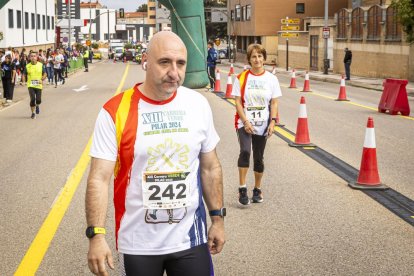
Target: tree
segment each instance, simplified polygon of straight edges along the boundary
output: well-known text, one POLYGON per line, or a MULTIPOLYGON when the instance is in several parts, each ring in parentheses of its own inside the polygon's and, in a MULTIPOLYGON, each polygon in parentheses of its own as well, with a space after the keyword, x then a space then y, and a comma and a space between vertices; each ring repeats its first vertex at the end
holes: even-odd
POLYGON ((404 31, 407 35, 407 39, 406 39, 408 43, 414 43, 414 0, 392 0, 392 2, 391 6, 397 10, 397 16, 402 26, 404 31))
POLYGON ((136 11, 139 12, 147 12, 148 8, 147 4, 142 4, 141 7, 140 5, 136 11))

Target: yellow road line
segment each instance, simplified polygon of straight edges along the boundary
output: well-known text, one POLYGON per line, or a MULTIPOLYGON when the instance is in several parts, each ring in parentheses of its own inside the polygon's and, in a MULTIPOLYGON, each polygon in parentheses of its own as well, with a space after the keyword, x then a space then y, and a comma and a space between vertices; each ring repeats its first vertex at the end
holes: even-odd
MULTIPOLYGON (((92 136, 91 136, 82 154, 75 167, 72 171, 60 194, 51 209, 47 217, 43 223, 16 271, 14 275, 18 276, 23 275, 25 276, 30 275, 34 275, 38 269, 45 255, 65 213, 70 204, 72 199, 87 168, 90 160, 89 153, 92 140, 92 136)), ((117 89, 116 94, 120 93, 122 89, 129 70, 129 65, 128 63, 121 81, 117 89)))

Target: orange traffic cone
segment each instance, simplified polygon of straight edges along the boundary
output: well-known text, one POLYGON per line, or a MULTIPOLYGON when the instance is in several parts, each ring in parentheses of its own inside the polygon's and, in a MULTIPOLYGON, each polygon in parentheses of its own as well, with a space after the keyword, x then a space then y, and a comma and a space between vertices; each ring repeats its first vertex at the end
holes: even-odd
POLYGON ((286 125, 281 123, 280 122, 280 118, 279 113, 278 111, 276 117, 275 126, 277 126, 282 127, 286 125))
POLYGON ((272 73, 274 75, 276 75, 276 68, 277 67, 273 66, 272 73))
POLYGON ((356 182, 350 182, 349 184, 350 188, 359 189, 384 190, 389 188, 387 186, 381 183, 378 172, 377 164, 375 135, 373 118, 368 116, 367 128, 366 128, 364 144, 359 174, 356 182))
POLYGON ((337 101, 349 101, 346 96, 346 92, 344 76, 342 75, 341 81, 340 84, 340 89, 338 97, 339 98, 335 100, 337 101))
POLYGON ((311 92, 310 88, 309 77, 308 71, 306 71, 305 78, 304 87, 302 91, 300 92, 311 92))
POLYGON ((297 88, 296 84, 296 80, 295 69, 293 69, 292 72, 292 74, 289 88, 297 88))
POLYGON ((289 146, 296 147, 310 146, 314 146, 316 145, 310 143, 309 132, 308 128, 307 115, 306 105, 305 101, 305 97, 302 96, 300 102, 299 117, 298 115, 297 128, 295 137, 295 141, 289 143, 289 146))
POLYGON ((231 64, 230 71, 229 73, 232 74, 234 74, 234 69, 233 64, 231 64))
POLYGON ((228 74, 227 84, 225 98, 235 98, 231 95, 232 91, 232 80, 231 73, 228 74))
POLYGON ((221 86, 220 77, 220 73, 219 69, 217 69, 216 76, 216 78, 214 88, 214 92, 221 92, 221 86))

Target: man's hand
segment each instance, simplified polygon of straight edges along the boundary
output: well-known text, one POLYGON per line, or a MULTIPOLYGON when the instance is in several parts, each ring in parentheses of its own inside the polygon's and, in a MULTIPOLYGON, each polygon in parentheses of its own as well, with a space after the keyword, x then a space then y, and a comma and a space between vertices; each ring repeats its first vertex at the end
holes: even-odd
POLYGON ((216 217, 212 218, 212 224, 208 232, 208 247, 210 251, 211 254, 216 254, 221 252, 223 248, 225 242, 224 225, 224 219, 220 217, 216 217))
POLYGON ((106 262, 110 268, 114 270, 114 264, 112 254, 110 249, 105 239, 104 235, 99 234, 90 239, 88 257, 88 265, 91 272, 96 275, 105 276, 109 275, 106 269, 106 262))

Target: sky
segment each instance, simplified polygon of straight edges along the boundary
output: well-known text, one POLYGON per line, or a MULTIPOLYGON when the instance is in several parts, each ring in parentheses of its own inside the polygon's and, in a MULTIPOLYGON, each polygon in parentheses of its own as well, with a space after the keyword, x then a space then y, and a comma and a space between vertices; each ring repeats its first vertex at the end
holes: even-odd
MULTIPOLYGON (((98 0, 101 4, 106 6, 109 8, 115 9, 124 8, 125 12, 129 12, 136 11, 136 10, 139 6, 143 4, 147 4, 147 0, 98 0)), ((88 2, 88 0, 81 0, 84 2, 88 2)), ((93 3, 97 0, 92 0, 93 3)))

